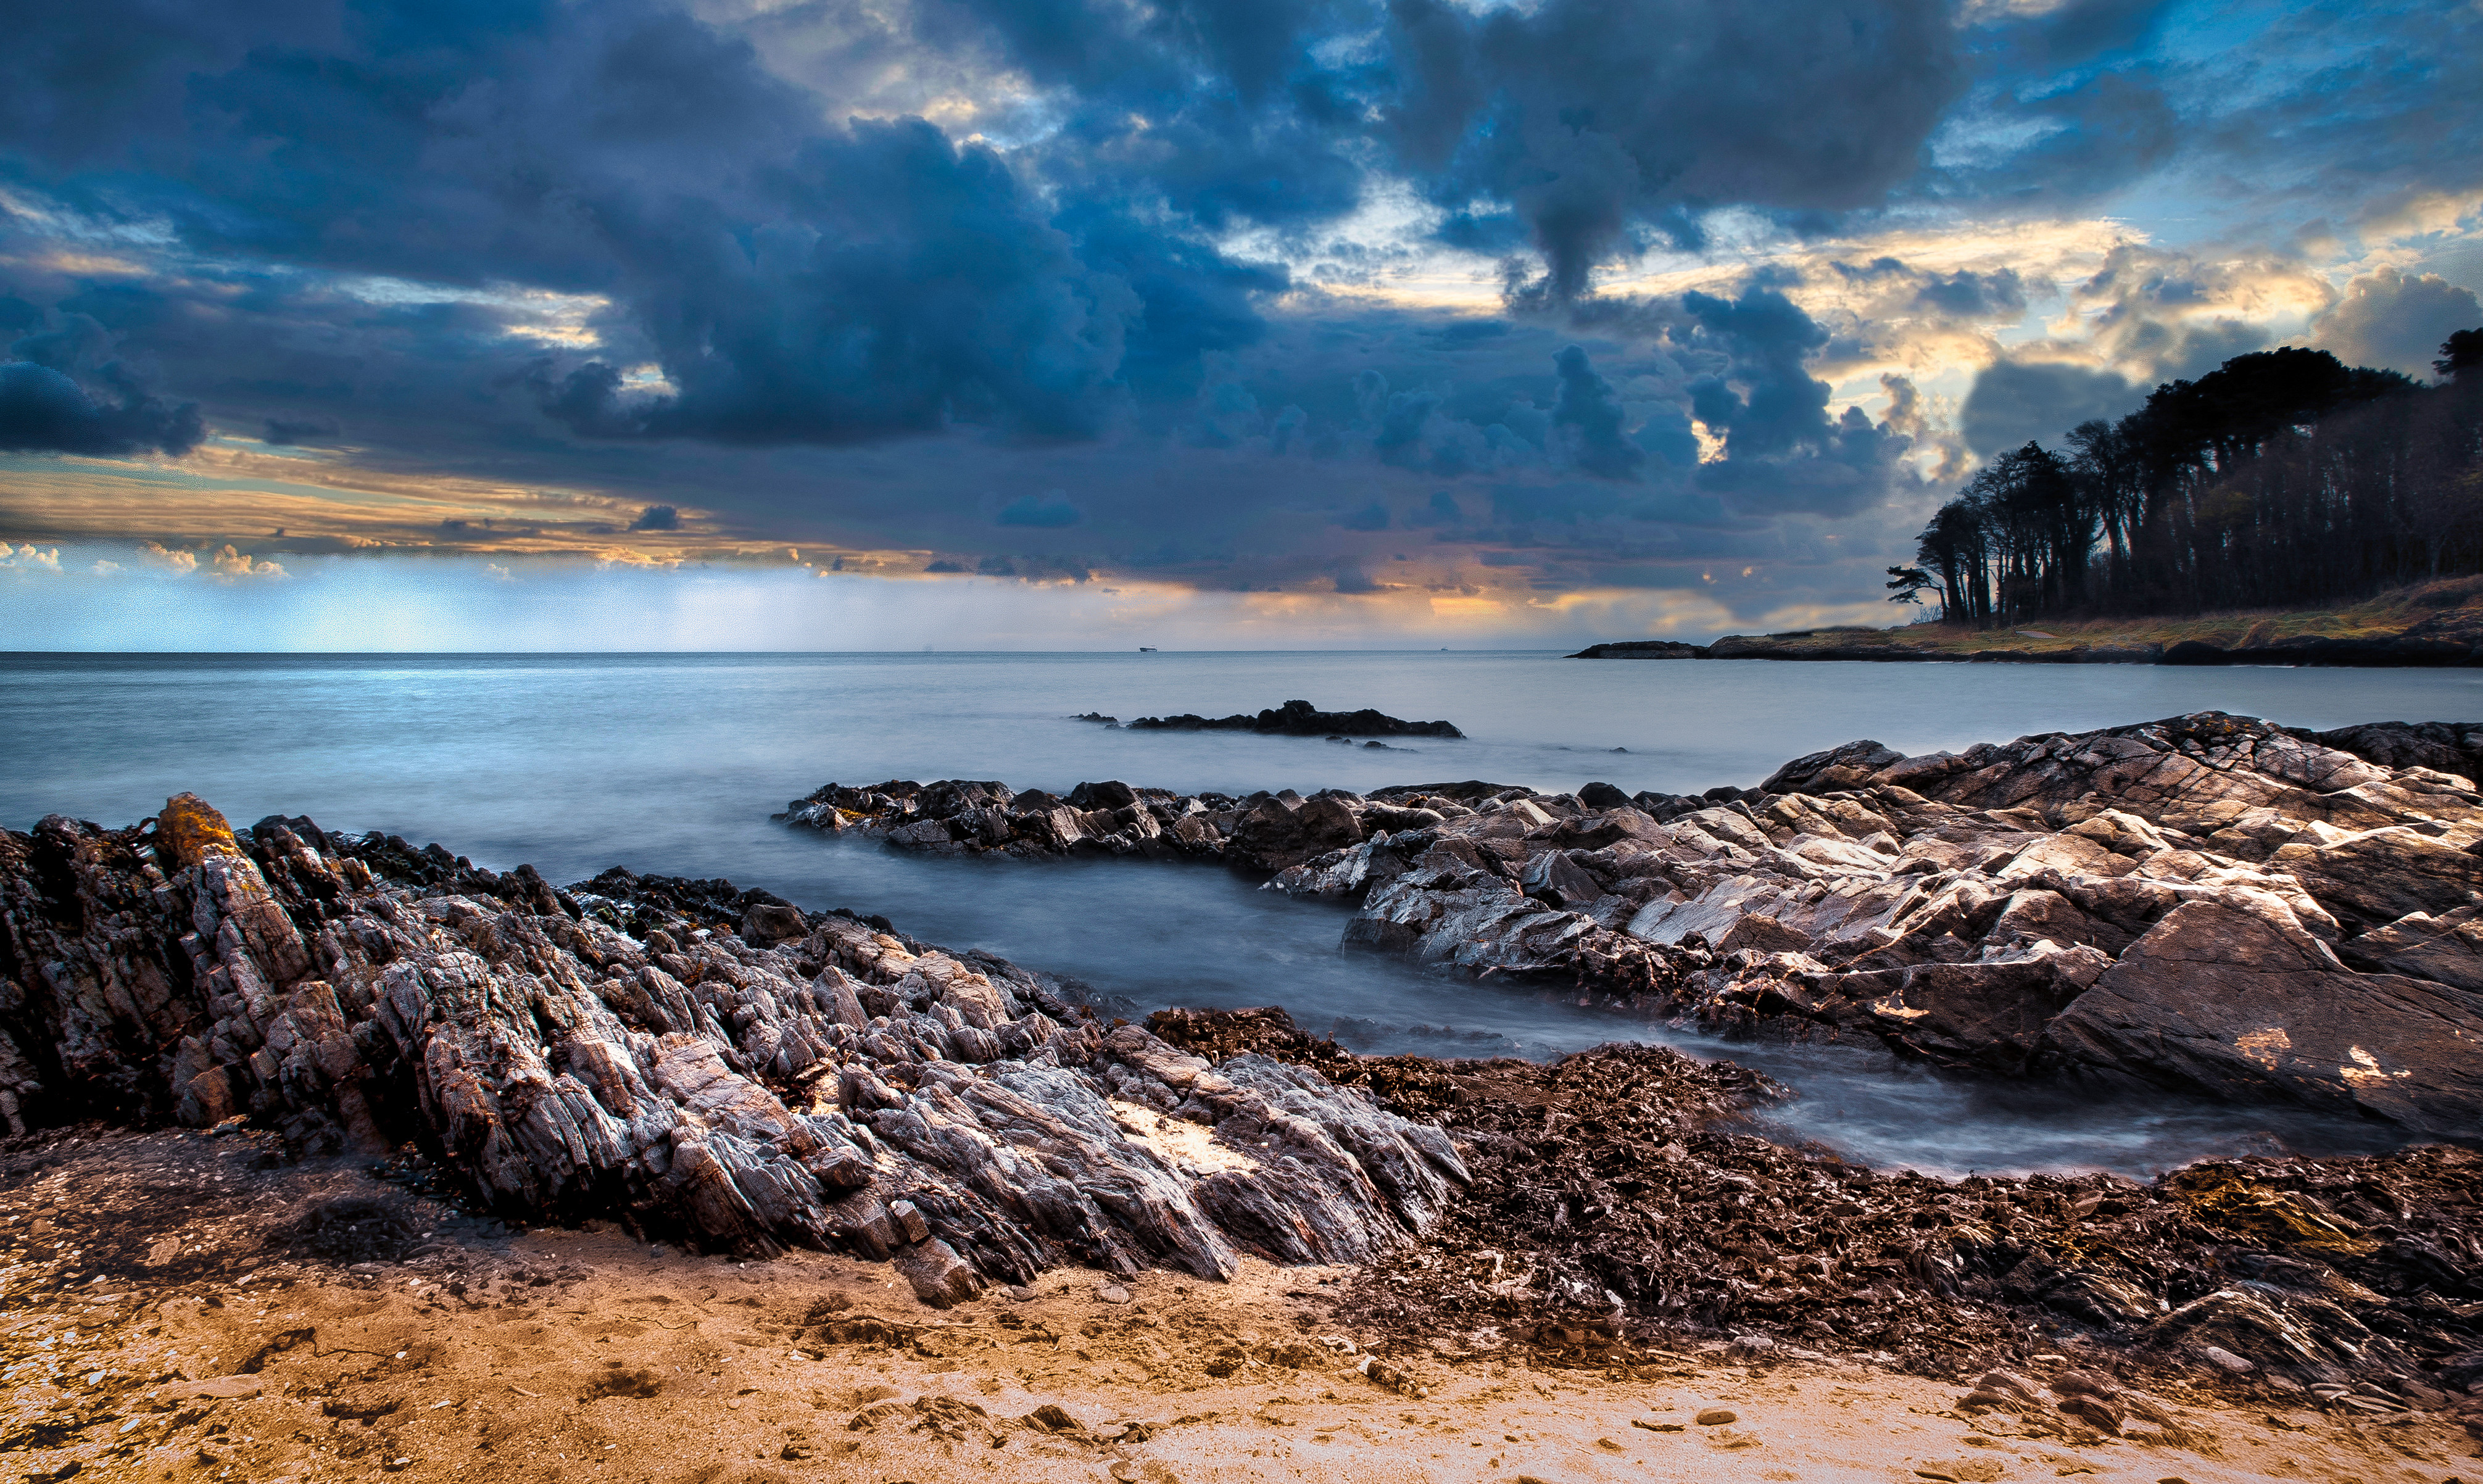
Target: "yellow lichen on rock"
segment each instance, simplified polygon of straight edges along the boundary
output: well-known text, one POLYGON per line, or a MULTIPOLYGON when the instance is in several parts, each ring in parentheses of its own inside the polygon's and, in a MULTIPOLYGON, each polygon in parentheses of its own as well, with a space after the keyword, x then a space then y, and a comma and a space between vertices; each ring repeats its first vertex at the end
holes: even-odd
POLYGON ((220 811, 194 793, 184 792, 171 797, 157 817, 156 847, 170 869, 194 865, 208 855, 243 856, 229 824, 220 811))
POLYGON ((2294 1195, 2209 1170, 2180 1171, 2167 1180, 2203 1222, 2281 1247, 2298 1247, 2315 1252, 2359 1255, 2371 1251, 2378 1245, 2336 1217, 2315 1209, 2294 1195))

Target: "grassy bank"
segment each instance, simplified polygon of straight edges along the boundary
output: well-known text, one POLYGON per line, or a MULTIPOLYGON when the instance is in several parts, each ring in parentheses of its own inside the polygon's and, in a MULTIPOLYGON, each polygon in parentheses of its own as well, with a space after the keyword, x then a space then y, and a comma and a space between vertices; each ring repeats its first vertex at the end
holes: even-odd
POLYGON ((1774 646, 1790 649, 1847 649, 1876 645, 1961 654, 1996 650, 2033 653, 2201 642, 2228 649, 2253 648, 2289 638, 2309 637, 2385 641, 2424 623, 2467 607, 2483 617, 2483 576, 2469 576, 2390 591, 2351 605, 2314 609, 2232 611, 2182 617, 2125 617, 2040 622, 2023 628, 1978 629, 1964 624, 1918 623, 1881 629, 1848 626, 1763 636, 1774 646))

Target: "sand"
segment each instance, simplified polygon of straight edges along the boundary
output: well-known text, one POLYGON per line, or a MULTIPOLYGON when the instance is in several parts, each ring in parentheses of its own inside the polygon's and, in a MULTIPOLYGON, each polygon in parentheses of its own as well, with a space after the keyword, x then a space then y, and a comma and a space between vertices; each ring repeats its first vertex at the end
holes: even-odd
POLYGON ((2442 1415, 2342 1416, 2183 1387, 2154 1391, 2186 1437, 2024 1437, 2010 1415, 1959 1416, 1961 1387, 1824 1356, 1743 1366, 1722 1350, 1646 1354, 1629 1368, 1561 1370, 1520 1350, 1439 1353, 1402 1338, 1341 1332, 1325 1315, 1349 1272, 1250 1264, 1229 1285, 1155 1271, 1126 1281, 1069 1269, 944 1312, 922 1307, 889 1267, 814 1253, 748 1262, 650 1245, 609 1226, 508 1232, 344 1160, 285 1165, 258 1136, 89 1131, 0 1149, 1 1477, 39 1480, 582 1479, 679 1484, 773 1481, 1989 1481, 2005 1479, 2426 1481, 2483 1477, 2471 1438, 2442 1415))

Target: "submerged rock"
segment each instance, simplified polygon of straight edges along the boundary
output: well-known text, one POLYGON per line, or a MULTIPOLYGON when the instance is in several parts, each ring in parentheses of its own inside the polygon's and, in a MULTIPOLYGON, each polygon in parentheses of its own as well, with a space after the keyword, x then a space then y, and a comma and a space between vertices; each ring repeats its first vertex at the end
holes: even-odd
POLYGON ((647 1233, 761 1253, 791 1243, 894 1259, 924 1300, 942 1305, 1068 1261, 1127 1273, 1154 1264, 1221 1279, 1245 1252, 1287 1262, 1357 1262, 1422 1231, 1465 1172, 1449 1142, 1298 1068, 1245 1055, 1215 1068, 1134 1025, 1099 1022, 1066 984, 983 954, 954 955, 844 914, 811 914, 760 891, 616 871, 558 891, 529 868, 494 875, 442 850, 273 818, 238 836, 209 806, 184 794, 155 819, 120 831, 49 816, 29 835, 0 832, 0 1113, 13 1132, 79 1118, 208 1126, 245 1116, 303 1145, 380 1152, 415 1141, 496 1212, 532 1219, 615 1214, 647 1233))

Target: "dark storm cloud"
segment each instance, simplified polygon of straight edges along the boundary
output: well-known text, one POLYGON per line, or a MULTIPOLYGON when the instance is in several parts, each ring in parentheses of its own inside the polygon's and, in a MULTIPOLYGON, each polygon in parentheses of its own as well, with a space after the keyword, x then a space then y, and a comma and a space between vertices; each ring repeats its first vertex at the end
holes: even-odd
MULTIPOLYGON (((1851 407, 1832 413, 1829 385, 1809 374, 1808 362, 1829 342, 1829 332, 1763 273, 1732 298, 1694 292, 1674 301, 1591 305, 1580 319, 1660 330, 1667 366, 1679 375, 1687 413, 1724 442, 1722 457, 1695 464, 1695 489, 1720 497, 1740 517, 1818 516, 1842 518, 1872 509, 1899 492, 1920 490, 1920 481, 1902 461, 1915 441, 1909 433, 1851 407)), ((1635 440, 1679 469, 1694 465, 1696 444, 1685 417, 1668 401, 1648 407, 1635 440)))
POLYGON ((1828 433, 1829 385, 1809 376, 1804 364, 1808 354, 1827 342, 1827 333, 1802 310, 1776 289, 1753 286, 1735 301, 1695 292, 1682 299, 1687 343, 1696 348, 1720 350, 1728 365, 1691 384, 1692 407, 1697 419, 1726 437, 1729 455, 1779 455, 1804 443, 1817 444, 1828 433))
POLYGON ((203 430, 196 404, 185 403, 174 408, 128 383, 111 386, 118 400, 97 401, 67 375, 30 361, 0 362, 0 450, 116 456, 153 452, 183 455, 202 439, 203 430))
POLYGON ((2056 446, 2067 431, 2092 418, 2117 419, 2132 411, 2145 399, 2146 390, 2115 373, 2072 364, 2001 360, 1980 371, 1962 410, 1961 431, 1968 446, 1985 458, 2034 440, 2056 446))
POLYGON ((1595 373, 1584 350, 1574 344, 1562 351, 1556 361, 1561 388, 1552 414, 1553 424, 1570 435, 1573 463, 1580 467, 1606 477, 1620 478, 1633 474, 1645 460, 1645 452, 1623 436, 1623 411, 1610 384, 1595 373))
POLYGON ((618 392, 618 372, 599 361, 574 371, 546 400, 547 409, 580 434, 596 437, 698 437, 734 443, 844 442, 938 430, 959 419, 1031 437, 1092 437, 1107 417, 1129 321, 1145 306, 1124 279, 1087 271, 1067 237, 1041 221, 990 149, 954 147, 939 131, 921 121, 854 125, 846 137, 811 143, 780 179, 782 206, 799 215, 765 225, 745 247, 737 225, 697 205, 679 205, 610 224, 626 275, 624 292, 642 316, 674 393, 633 399, 618 392))
MULTIPOLYGON (((1444 212, 1443 239, 1494 255, 1530 245, 1545 256, 1554 292, 1575 294, 1591 267, 1642 237, 1697 243, 1699 209, 1735 204, 1810 216, 1872 205, 1911 173, 1943 110, 1966 86, 1947 8, 1934 0, 1800 0, 1760 11, 1691 0, 1571 0, 1479 12, 1431 0, 1294 0, 1244 6, 1191 0, 958 0, 898 10, 940 67, 973 65, 1016 73, 1046 92, 1037 115, 996 108, 986 126, 1042 135, 1025 153, 1080 197, 1161 205, 1212 230, 1241 222, 1301 230, 1349 212, 1367 195, 1371 119, 1393 160, 1444 212)), ((803 66, 832 93, 886 55, 889 23, 857 5, 798 7, 842 66, 803 66)), ((794 22, 777 19, 769 34, 794 35, 794 22)))
MULTIPOLYGON (((1370 119, 1433 199, 1513 210, 1547 255, 1557 295, 1637 231, 1691 232, 1683 207, 1725 203, 1809 211, 1868 203, 1907 172, 1957 82, 1947 25, 1931 0, 1814 0, 1766 17, 1676 0, 1562 0, 1522 15, 1298 0, 1254 7, 1002 0, 901 8, 897 23, 828 3, 770 17, 777 44, 834 31, 814 54, 905 62, 935 46, 971 81, 974 57, 1051 90, 1051 131, 1010 159, 913 119, 821 125, 814 97, 764 66, 748 41, 652 0, 596 6, 371 4, 179 20, 105 5, 47 13, 32 44, 9 53, 5 146, 23 172, 116 230, 169 221, 190 248, 224 257, 485 288, 503 281, 606 297, 601 357, 544 360, 513 382, 504 346, 469 345, 492 386, 522 385, 550 420, 584 440, 846 445, 973 425, 1019 441, 1091 438, 1201 392, 1208 360, 1257 345, 1284 269, 1232 260, 1204 233, 1243 221, 1295 228, 1341 215, 1362 199, 1370 119)), ((1280 397, 1203 410, 1187 423, 1202 447, 1297 435, 1451 477, 1557 457, 1608 478, 1629 474, 1650 445, 1623 437, 1618 405, 1576 387, 1484 419, 1402 379, 1356 423, 1280 397)), ((253 416, 278 441, 351 408, 355 359, 334 378, 255 377, 294 405, 253 416)), ((460 372, 444 308, 430 327, 441 378, 460 372)), ((195 312, 188 304, 118 305, 122 324, 195 312)), ((259 352, 297 372, 309 355, 271 334, 259 352)), ((1745 444, 1767 437, 1765 406, 1738 413, 1745 444)), ((271 278, 250 287, 271 311, 287 290, 271 278)), ((238 368, 225 373, 235 402, 254 400, 238 368)))
POLYGON ((115 457, 154 453, 184 455, 204 438, 203 419, 196 403, 171 404, 152 390, 142 373, 119 358, 119 337, 93 316, 75 312, 43 314, 13 296, 0 303, 0 321, 26 331, 8 344, 0 368, 0 450, 115 457))
POLYGON ((1670 0, 1551 0, 1540 7, 1472 12, 1435 0, 1395 0, 1390 9, 1395 93, 1386 113, 1396 150, 1441 206, 1455 212, 1478 197, 1514 205, 1546 261, 1550 288, 1564 297, 1585 289, 1589 272, 1641 226, 1678 240, 1689 228, 1681 209, 1732 203, 1788 212, 1840 211, 1873 204, 1916 171, 1925 140, 1964 86, 1945 6, 1928 0, 1809 0, 1784 6, 1724 6, 1670 0))
MULTIPOLYGON (((616 328, 660 364, 668 389, 633 397, 608 362, 571 367, 544 385, 545 410, 590 437, 697 437, 731 442, 849 442, 975 422, 1025 438, 1093 437, 1109 418, 1133 337, 1141 362, 1247 338, 1254 295, 1283 285, 1282 274, 1230 265, 1200 240, 1164 241, 1091 207, 1079 222, 1109 267, 1092 268, 1000 157, 916 120, 820 127, 807 98, 761 68, 746 44, 649 2, 597 7, 363 10, 334 52, 271 43, 191 84, 194 103, 176 139, 129 147, 123 164, 176 158, 179 171, 139 177, 122 211, 168 215, 198 247, 333 269, 474 285, 509 279, 614 297, 616 328)), ((25 126, 10 142, 21 157, 59 169, 49 133, 25 126)))

